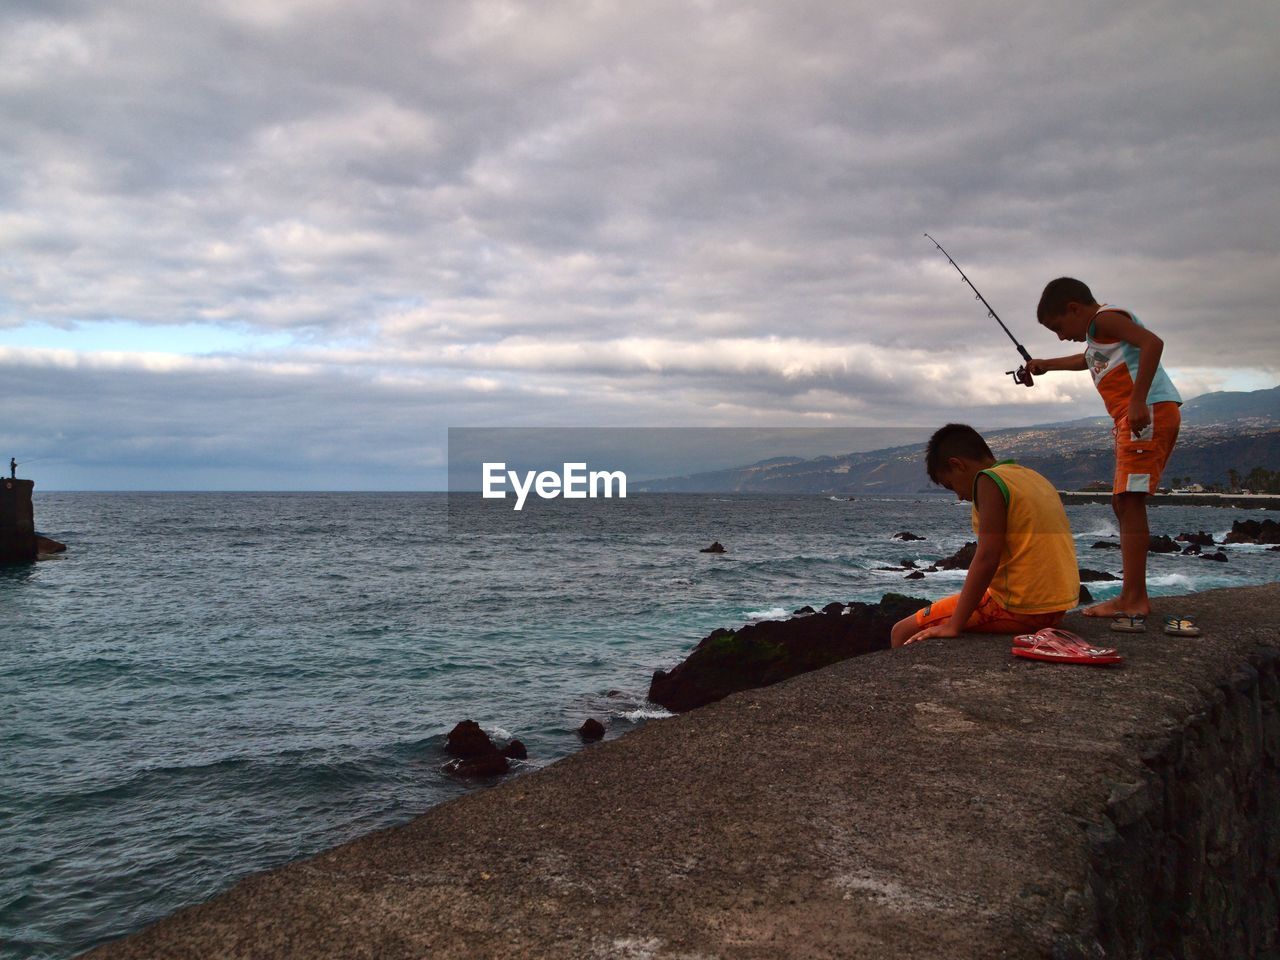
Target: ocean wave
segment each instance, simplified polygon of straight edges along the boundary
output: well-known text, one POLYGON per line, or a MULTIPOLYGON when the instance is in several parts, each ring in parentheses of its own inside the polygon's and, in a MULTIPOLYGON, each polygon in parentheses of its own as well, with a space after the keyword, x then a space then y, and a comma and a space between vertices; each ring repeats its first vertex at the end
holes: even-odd
POLYGON ((1169 590, 1169 592, 1188 593, 1228 586, 1239 585, 1241 581, 1237 577, 1213 573, 1201 575, 1194 575, 1180 572, 1160 575, 1148 575, 1147 584, 1149 589, 1169 590))

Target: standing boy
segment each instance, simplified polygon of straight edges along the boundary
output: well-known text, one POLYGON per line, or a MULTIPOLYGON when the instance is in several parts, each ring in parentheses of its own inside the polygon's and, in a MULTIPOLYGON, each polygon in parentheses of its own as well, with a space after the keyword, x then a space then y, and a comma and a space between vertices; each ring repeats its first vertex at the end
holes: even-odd
POLYGON ((940 600, 895 624, 890 638, 894 647, 933 637, 954 637, 965 631, 992 633, 1033 633, 1060 623, 1064 612, 1078 604, 1079 580, 1073 538, 1061 500, 1054 486, 1040 474, 1011 460, 997 461, 982 436, 968 425, 948 424, 934 433, 926 451, 926 467, 931 481, 952 490, 959 499, 972 501, 972 525, 979 539, 961 593, 940 600))
POLYGON ((1037 312, 1039 322, 1061 339, 1086 343, 1085 352, 1055 359, 1029 361, 1027 368, 1033 375, 1055 370, 1076 371, 1088 369, 1114 423, 1116 459, 1112 504, 1119 524, 1124 582, 1120 596, 1084 611, 1086 616, 1113 618, 1113 626, 1138 630, 1151 611, 1146 582, 1146 565, 1150 539, 1145 497, 1154 492, 1179 433, 1181 397, 1160 364, 1164 341, 1144 327, 1133 312, 1111 305, 1099 305, 1088 287, 1078 279, 1058 278, 1046 285, 1037 312))

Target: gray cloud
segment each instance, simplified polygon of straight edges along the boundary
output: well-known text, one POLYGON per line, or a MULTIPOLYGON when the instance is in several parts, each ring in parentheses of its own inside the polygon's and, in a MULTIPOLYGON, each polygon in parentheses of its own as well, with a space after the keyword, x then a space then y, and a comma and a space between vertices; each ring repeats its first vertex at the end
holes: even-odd
MULTIPOLYGON (((123 370, 46 362, 21 351, 0 355, 6 385, 58 382, 61 400, 41 391, 34 417, 51 429, 96 421, 99 436, 193 437, 215 422, 185 397, 212 390, 221 406, 271 383, 293 400, 253 416, 257 429, 288 436, 338 434, 351 462, 378 465, 375 449, 417 449, 413 409, 429 408, 430 431, 473 415, 491 423, 693 422, 928 422, 955 409, 994 425, 1098 412, 1087 383, 1055 381, 1026 394, 1000 380, 1015 354, 921 233, 937 234, 1036 354, 1061 350, 1031 319, 1041 285, 1063 272, 1084 277, 1101 297, 1130 305, 1167 339, 1166 360, 1197 393, 1240 371, 1273 378, 1280 364, 1274 320, 1280 15, 1266 2, 1210 9, 1193 4, 959 5, 668 3, 435 4, 223 1, 200 4, 6 4, 0 20, 0 224, 0 334, 37 322, 63 326, 124 319, 147 327, 191 322, 292 338, 217 374, 177 366, 130 379, 123 370), (107 425, 83 401, 114 376, 139 392, 107 425), (336 396, 359 397, 350 421, 321 411, 336 396), (306 375, 283 375, 269 364, 303 363, 306 375), (381 425, 369 438, 356 416, 381 425)), ((219 457, 245 457, 268 436, 225 422, 219 457)), ((298 449, 297 484, 328 458, 298 449)))

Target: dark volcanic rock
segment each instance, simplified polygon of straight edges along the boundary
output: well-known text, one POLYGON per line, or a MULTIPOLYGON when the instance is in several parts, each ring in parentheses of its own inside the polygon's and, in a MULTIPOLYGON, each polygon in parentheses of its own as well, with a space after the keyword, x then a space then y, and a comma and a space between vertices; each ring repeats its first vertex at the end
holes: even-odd
POLYGON ((1269 548, 1269 551, 1280 551, 1280 545, 1276 545, 1269 548))
POLYGON ((1208 560, 1220 562, 1228 562, 1228 558, 1226 553, 1220 549, 1212 554, 1203 554, 1201 557, 1202 560, 1208 560))
POLYGON ((768 621, 747 625, 737 630, 717 629, 701 640, 684 661, 670 671, 655 671, 648 695, 650 700, 678 713, 722 699, 732 693, 771 684, 858 655, 889 648, 891 627, 899 620, 928 605, 928 600, 887 593, 878 604, 850 603, 843 613, 823 613, 780 621, 768 621))
POLYGON ((446 752, 455 757, 464 759, 488 756, 498 754, 497 748, 476 722, 472 720, 465 720, 458 723, 447 736, 444 748, 446 752))
POLYGON ((842 614, 845 607, 845 604, 838 602, 833 602, 823 606, 821 613, 829 615, 838 615, 842 614))
POLYGON ((1234 521, 1231 529, 1222 542, 1228 544, 1241 543, 1270 544, 1280 544, 1280 522, 1272 519, 1266 519, 1261 521, 1255 520, 1234 521))
POLYGON ((924 537, 916 535, 906 530, 893 534, 892 539, 904 541, 920 541, 925 539, 924 537))
POLYGON ((39 534, 35 534, 35 541, 37 554, 49 554, 65 552, 67 548, 65 544, 39 534))
POLYGON ((1082 604, 1092 602, 1094 598, 1088 589, 1084 584, 1081 584, 1078 603, 1082 604))
POLYGON ((917 565, 915 560, 911 558, 904 558, 900 560, 900 567, 904 570, 911 570, 916 569, 917 565))
POLYGON ((1190 544, 1182 551, 1182 555, 1187 556, 1189 555, 1194 556, 1199 556, 1202 552, 1202 546, 1197 543, 1190 544))
POLYGON ((812 614, 816 612, 812 606, 806 605, 794 611, 793 612, 793 616, 802 616, 812 614))
POLYGON ((1120 578, 1110 573, 1081 567, 1079 570, 1079 578, 1082 582, 1115 581, 1119 580, 1120 578))
POLYGON ((903 579, 910 580, 920 580, 925 578, 924 572, 917 570, 913 570, 903 579))
POLYGON ((700 550, 699 552, 721 554, 727 552, 725 547, 719 542, 715 541, 709 546, 700 550))
POLYGON ((601 722, 593 718, 588 718, 581 726, 578 731, 581 738, 587 741, 593 741, 601 739, 605 733, 605 728, 601 722))
MULTIPOLYGON (((1148 552, 1161 553, 1169 553, 1178 552, 1180 548, 1173 539, 1165 535, 1154 535, 1149 538, 1148 552)), ((1121 549, 1121 545, 1118 539, 1096 541, 1092 546, 1093 549, 1121 549)))
POLYGON ((527 759, 526 747, 518 740, 512 740, 501 752, 474 720, 464 720, 456 725, 447 736, 444 748, 446 752, 457 758, 445 764, 444 772, 461 777, 485 777, 499 775, 509 770, 509 759, 527 759))
POLYGON ((936 567, 941 570, 969 569, 976 551, 977 544, 975 540, 965 543, 956 553, 949 557, 938 561, 936 567))
POLYGON ((1192 544, 1200 546, 1213 546, 1215 542, 1212 536, 1208 532, 1200 531, 1195 533, 1189 533, 1185 532, 1174 538, 1178 541, 1192 544))

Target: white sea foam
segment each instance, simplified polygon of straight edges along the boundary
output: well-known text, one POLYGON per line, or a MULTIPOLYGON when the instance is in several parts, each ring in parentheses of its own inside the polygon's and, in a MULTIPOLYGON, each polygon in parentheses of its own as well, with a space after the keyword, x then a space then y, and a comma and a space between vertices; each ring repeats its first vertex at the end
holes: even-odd
MULTIPOLYGON (((1226 575, 1212 571, 1207 571, 1203 574, 1191 575, 1184 573, 1176 573, 1147 576, 1148 589, 1166 592, 1187 593, 1225 586, 1240 585, 1239 579, 1230 575, 1226 575)), ((1206 567, 1216 567, 1216 564, 1205 564, 1206 567)))
POLYGON ((749 620, 768 620, 786 617, 789 613, 788 609, 780 606, 776 606, 760 610, 749 611, 744 614, 745 618, 749 620))
POLYGON ((630 722, 639 722, 644 720, 669 718, 676 715, 672 712, 655 705, 651 705, 632 710, 620 711, 616 715, 630 722))
MULTIPOLYGON (((1233 552, 1248 553, 1261 553, 1270 552, 1271 544, 1255 544, 1239 543, 1237 544, 1225 544, 1226 552, 1229 554, 1233 552)), ((1220 544, 1223 537, 1216 537, 1220 544)), ((1210 548, 1201 548, 1207 550, 1210 548)))
POLYGON ((1104 523, 1087 531, 1079 532, 1075 534, 1076 539, 1090 539, 1094 540, 1098 539, 1118 536, 1118 528, 1115 523, 1104 523))

